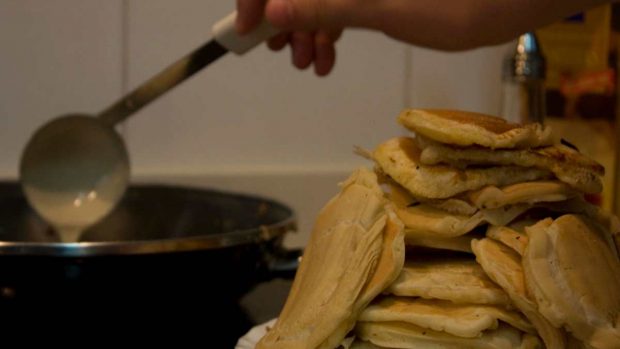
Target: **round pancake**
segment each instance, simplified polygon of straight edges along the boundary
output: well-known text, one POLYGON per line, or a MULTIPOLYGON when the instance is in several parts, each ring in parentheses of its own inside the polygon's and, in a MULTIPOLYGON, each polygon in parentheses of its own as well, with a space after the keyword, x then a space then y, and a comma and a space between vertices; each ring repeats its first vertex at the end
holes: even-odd
POLYGON ((500 306, 468 304, 456 304, 449 301, 434 300, 406 297, 385 297, 366 308, 361 314, 357 321, 374 322, 386 322, 397 321, 409 323, 417 326, 451 334, 459 337, 472 338, 482 336, 484 331, 497 328, 501 322, 506 323, 522 331, 535 334, 534 328, 520 313, 506 309, 500 306))
POLYGON ((620 262, 612 250, 606 237, 607 232, 599 232, 601 227, 584 216, 574 215, 565 215, 555 220, 547 219, 525 229, 530 239, 523 257, 523 265, 528 288, 535 297, 540 312, 556 326, 565 326, 578 339, 595 348, 602 349, 617 348, 620 341, 620 328, 618 328, 620 317, 620 262))
POLYGON ((541 148, 531 149, 491 149, 479 147, 469 147, 465 148, 447 145, 432 141, 418 135, 415 141, 421 150, 420 157, 420 163, 427 165, 448 165, 462 169, 474 166, 510 166, 533 167, 549 170, 560 180, 579 190, 589 193, 599 193, 602 189, 602 182, 600 177, 604 175, 605 171, 604 167, 599 163, 571 148, 561 144, 557 144, 541 148))
POLYGON ((416 260, 407 260, 398 278, 386 289, 385 293, 401 296, 448 300, 454 303, 465 304, 489 304, 506 306, 510 304, 507 294, 487 276, 481 267, 474 260, 466 258, 445 258, 437 256, 416 260))
POLYGON ((522 349, 528 336, 508 325, 500 325, 497 330, 485 331, 482 336, 474 338, 464 338, 451 335, 444 332, 440 332, 427 329, 403 322, 359 322, 355 329, 357 337, 363 340, 371 342, 374 344, 390 348, 411 349, 418 349, 422 348, 431 349, 522 349))
POLYGON ((342 185, 341 191, 321 210, 286 302, 275 326, 259 341, 256 348, 282 349, 301 348, 333 348, 338 346, 353 327, 358 314, 385 288, 398 276, 404 262, 404 237, 402 224, 389 209, 374 172, 362 168, 353 173, 342 185))
POLYGON ((373 158, 382 171, 416 197, 432 199, 443 199, 451 197, 463 192, 479 189, 486 186, 501 186, 528 181, 550 178, 551 174, 549 171, 532 167, 526 168, 515 166, 500 166, 484 168, 477 168, 459 169, 445 165, 429 166, 420 163, 420 150, 413 139, 408 137, 397 137, 389 140, 378 146, 372 154, 373 158))
POLYGON ((528 295, 523 268, 521 264, 521 257, 515 252, 508 247, 499 242, 486 238, 485 239, 472 241, 472 248, 478 262, 482 267, 488 276, 502 288, 508 295, 515 306, 527 317, 537 330, 548 349, 565 349, 565 339, 564 332, 551 324, 538 310, 535 301, 528 295))
POLYGON ((416 133, 442 143, 463 146, 477 145, 494 149, 499 148, 530 148, 553 144, 554 139, 550 128, 537 124, 522 125, 509 123, 504 119, 493 116, 477 113, 453 110, 425 109, 406 109, 399 114, 398 121, 402 125, 416 133))

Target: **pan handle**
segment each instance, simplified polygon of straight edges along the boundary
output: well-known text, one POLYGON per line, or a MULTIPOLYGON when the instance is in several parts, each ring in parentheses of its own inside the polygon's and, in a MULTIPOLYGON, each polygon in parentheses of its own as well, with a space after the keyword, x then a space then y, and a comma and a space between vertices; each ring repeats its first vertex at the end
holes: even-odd
POLYGON ((267 262, 266 267, 266 281, 277 278, 293 280, 298 269, 303 253, 303 249, 286 249, 279 246, 276 251, 272 252, 270 257, 267 262))

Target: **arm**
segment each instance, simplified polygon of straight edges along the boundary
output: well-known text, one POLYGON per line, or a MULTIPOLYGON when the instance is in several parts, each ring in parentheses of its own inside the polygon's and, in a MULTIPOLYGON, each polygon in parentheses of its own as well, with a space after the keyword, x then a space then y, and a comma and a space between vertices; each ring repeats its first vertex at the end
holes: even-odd
POLYGON ((392 0, 393 5, 381 10, 382 15, 375 18, 370 18, 364 23, 359 23, 363 26, 367 23, 370 28, 381 31, 396 39, 416 45, 443 50, 465 50, 487 45, 499 44, 513 39, 523 33, 543 26, 581 11, 611 1, 601 0, 506 0, 502 1, 484 0, 392 0))
POLYGON ((252 29, 264 15, 275 26, 287 32, 271 40, 270 48, 281 49, 288 43, 292 46, 293 62, 301 70, 314 63, 317 75, 326 75, 331 69, 335 61, 334 44, 344 27, 361 27, 380 31, 398 40, 415 45, 444 50, 462 50, 509 41, 520 34, 589 8, 612 1, 608 0, 400 0, 237 0, 239 15, 237 26, 238 31, 243 33, 252 29))

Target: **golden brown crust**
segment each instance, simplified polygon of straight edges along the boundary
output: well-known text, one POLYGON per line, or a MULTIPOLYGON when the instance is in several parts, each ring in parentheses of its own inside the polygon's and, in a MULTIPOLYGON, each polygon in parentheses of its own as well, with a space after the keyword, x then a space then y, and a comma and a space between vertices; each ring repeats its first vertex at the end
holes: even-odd
POLYGON ((486 130, 496 134, 502 134, 511 130, 521 127, 521 125, 509 123, 505 119, 480 113, 462 111, 458 110, 436 109, 425 109, 424 112, 430 113, 440 118, 457 122, 466 125, 474 124, 486 130))
POLYGON ((560 329, 552 325, 538 310, 535 302, 528 293, 523 269, 520 256, 517 253, 501 243, 488 238, 483 238, 485 239, 472 241, 472 247, 477 261, 482 267, 488 276, 502 288, 506 291, 513 303, 531 322, 536 328, 548 349, 565 349, 565 339, 564 332, 560 329))
POLYGON ((407 261, 396 281, 387 289, 385 293, 408 297, 418 297, 426 299, 439 299, 448 301, 458 304, 489 304, 509 307, 510 301, 506 293, 486 275, 482 268, 474 260, 462 256, 450 258, 436 254, 431 256, 425 256, 421 258, 414 258, 407 261))
POLYGON ((392 348, 412 349, 425 348, 438 348, 453 349, 468 348, 491 349, 519 349, 524 348, 524 343, 525 337, 523 333, 511 326, 500 324, 497 329, 484 332, 482 336, 473 338, 465 338, 452 335, 445 332, 431 330, 423 328, 403 322, 359 322, 356 328, 356 333, 357 337, 363 340, 369 341, 376 345, 392 348))
POLYGON ((583 192, 592 193, 599 193, 602 189, 602 184, 600 176, 604 175, 605 170, 602 165, 577 151, 560 144, 534 149, 511 149, 495 150, 479 147, 459 147, 447 145, 430 140, 422 136, 418 136, 415 143, 422 149, 419 155, 420 163, 430 166, 441 165, 447 165, 463 169, 478 166, 518 166, 526 168, 537 168, 551 171, 560 180, 583 192))
POLYGON ((620 338, 620 330, 617 326, 620 318, 620 263, 609 240, 608 233, 597 223, 584 216, 569 214, 555 220, 547 219, 525 229, 530 238, 523 257, 523 264, 528 290, 534 295, 540 312, 557 327, 564 326, 578 339, 596 348, 605 349, 617 348, 620 338))
POLYGON ((502 186, 520 182, 548 178, 550 174, 548 171, 536 168, 525 168, 514 166, 504 166, 484 168, 460 169, 443 165, 429 166, 420 163, 420 150, 414 140, 408 137, 400 137, 389 140, 378 146, 373 153, 373 157, 381 170, 414 195, 421 198, 436 199, 448 198, 460 193, 481 188, 488 185, 502 186))
POLYGON ((371 170, 361 169, 352 174, 343 184, 341 192, 326 204, 317 219, 309 243, 305 250, 301 263, 285 305, 276 324, 257 344, 257 349, 331 349, 337 347, 354 325, 357 316, 367 304, 397 277, 404 262, 404 236, 402 224, 390 210, 378 183, 376 175, 371 170))
POLYGON ((529 148, 552 144, 556 142, 550 128, 537 124, 518 125, 509 123, 503 119, 478 113, 452 110, 417 109, 406 109, 399 115, 398 120, 402 125, 416 133, 442 143, 463 146, 477 145, 490 148, 529 148))
POLYGON ((381 299, 368 306, 359 317, 359 321, 368 322, 386 322, 401 321, 432 330, 445 332, 459 337, 474 338, 482 336, 485 331, 497 328, 501 321, 510 325, 524 332, 534 334, 535 330, 531 324, 519 313, 501 306, 473 304, 456 304, 452 302, 443 300, 427 300, 419 298, 390 296, 381 299))

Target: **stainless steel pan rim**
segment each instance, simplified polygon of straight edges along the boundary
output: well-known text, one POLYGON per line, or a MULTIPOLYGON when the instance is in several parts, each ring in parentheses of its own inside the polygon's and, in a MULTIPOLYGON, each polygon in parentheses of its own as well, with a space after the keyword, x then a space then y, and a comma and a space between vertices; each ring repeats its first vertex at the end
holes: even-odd
POLYGON ((213 235, 206 237, 195 237, 128 242, 96 242, 56 243, 14 242, 0 241, 0 255, 56 256, 61 257, 83 257, 107 255, 128 255, 181 252, 222 248, 246 244, 260 243, 282 235, 295 229, 294 219, 290 218, 283 222, 269 227, 261 227, 258 232, 256 229, 213 235))

